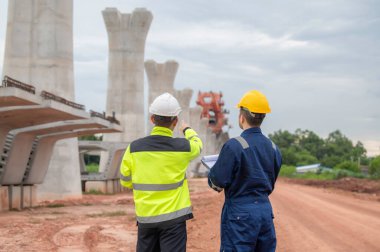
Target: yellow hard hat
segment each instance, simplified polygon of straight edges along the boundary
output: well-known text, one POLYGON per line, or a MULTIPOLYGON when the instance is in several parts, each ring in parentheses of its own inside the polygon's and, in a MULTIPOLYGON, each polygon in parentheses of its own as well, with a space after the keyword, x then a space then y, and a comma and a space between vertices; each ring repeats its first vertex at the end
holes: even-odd
POLYGON ((256 90, 252 90, 244 94, 240 101, 237 105, 238 109, 242 107, 247 109, 252 113, 261 113, 265 114, 271 112, 268 101, 264 94, 256 90))

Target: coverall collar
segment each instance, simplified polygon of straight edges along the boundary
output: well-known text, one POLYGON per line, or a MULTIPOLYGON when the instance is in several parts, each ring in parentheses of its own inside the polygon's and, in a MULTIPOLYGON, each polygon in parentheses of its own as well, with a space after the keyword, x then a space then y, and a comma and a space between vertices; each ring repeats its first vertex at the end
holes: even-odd
POLYGON ((156 126, 152 129, 151 134, 152 135, 157 135, 164 136, 173 137, 173 131, 171 129, 164 127, 158 126, 156 126))
POLYGON ((251 127, 253 128, 249 128, 245 130, 241 133, 241 137, 242 136, 253 133, 262 133, 261 129, 259 128, 261 127, 251 127))

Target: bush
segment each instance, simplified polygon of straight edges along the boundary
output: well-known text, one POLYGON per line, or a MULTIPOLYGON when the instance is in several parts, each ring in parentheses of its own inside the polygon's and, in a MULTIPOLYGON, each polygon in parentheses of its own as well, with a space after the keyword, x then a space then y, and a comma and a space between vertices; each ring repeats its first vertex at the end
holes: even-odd
POLYGON ((359 171, 360 173, 360 170, 357 163, 354 163, 349 161, 345 161, 338 164, 338 165, 333 168, 337 169, 346 170, 358 173, 359 171))
POLYGON ((288 177, 293 177, 295 175, 296 171, 296 167, 294 166, 282 165, 279 173, 279 176, 288 177))
POLYGON ((318 159, 314 156, 310 154, 311 153, 306 150, 302 150, 302 151, 296 153, 296 162, 297 166, 299 166, 311 164, 319 163, 318 159))
POLYGON ((301 174, 296 174, 292 177, 303 179, 328 180, 333 180, 342 178, 347 177, 364 178, 368 177, 361 173, 358 173, 343 169, 334 169, 332 170, 323 170, 319 173, 309 172, 301 174))
POLYGON ((378 156, 372 160, 369 167, 369 171, 370 175, 377 178, 380 177, 380 156, 378 156))
POLYGON ((332 172, 334 173, 336 178, 334 179, 338 179, 346 177, 365 178, 367 177, 363 174, 359 172, 354 172, 349 170, 341 169, 334 169, 332 172))
POLYGON ((332 180, 336 179, 336 175, 332 172, 328 170, 327 171, 323 171, 320 173, 309 172, 301 174, 297 174, 296 176, 297 178, 306 179, 326 180, 332 180))

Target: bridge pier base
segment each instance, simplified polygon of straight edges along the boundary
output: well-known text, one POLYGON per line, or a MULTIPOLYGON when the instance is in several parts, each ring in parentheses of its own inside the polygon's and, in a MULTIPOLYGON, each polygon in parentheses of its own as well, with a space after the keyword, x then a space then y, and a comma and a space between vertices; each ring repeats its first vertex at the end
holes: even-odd
POLYGON ((38 206, 37 199, 36 186, 32 185, 23 186, 25 185, 19 186, 10 185, 8 186, 0 186, 0 211, 17 210, 21 210, 25 208, 38 206))
POLYGON ((119 179, 108 179, 110 180, 96 181, 86 181, 85 184, 85 191, 86 193, 90 193, 97 192, 105 194, 112 194, 119 193, 123 191, 122 187, 120 184, 119 179))
POLYGON ((9 199, 8 190, 8 186, 0 186, 0 212, 9 210, 9 199))

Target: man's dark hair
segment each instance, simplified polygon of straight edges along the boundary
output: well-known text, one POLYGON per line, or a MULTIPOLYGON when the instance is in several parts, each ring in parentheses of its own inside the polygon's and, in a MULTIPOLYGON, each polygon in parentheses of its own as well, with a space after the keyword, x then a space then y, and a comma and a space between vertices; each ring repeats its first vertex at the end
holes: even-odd
POLYGON ((153 115, 154 118, 154 122, 156 126, 164 127, 169 128, 174 120, 178 117, 175 116, 171 117, 157 115, 153 115))
POLYGON ((252 127, 260 127, 264 119, 266 114, 260 113, 252 113, 248 110, 244 108, 241 108, 240 110, 240 114, 245 118, 248 124, 252 127))

